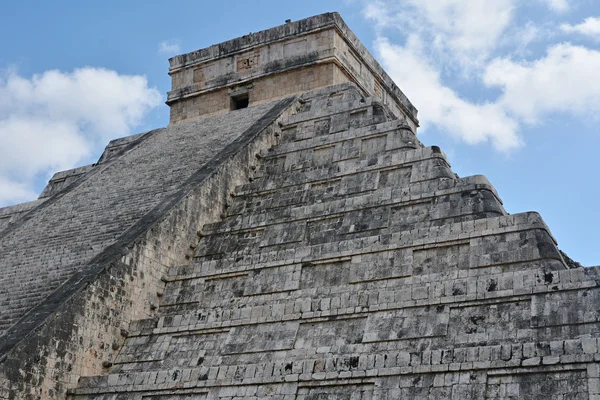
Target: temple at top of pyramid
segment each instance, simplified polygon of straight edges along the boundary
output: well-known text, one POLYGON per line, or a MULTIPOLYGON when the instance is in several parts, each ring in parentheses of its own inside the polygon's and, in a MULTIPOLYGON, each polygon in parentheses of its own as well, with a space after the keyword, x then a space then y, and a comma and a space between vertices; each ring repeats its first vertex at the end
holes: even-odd
POLYGON ((171 123, 217 112, 227 111, 324 87, 349 82, 356 84, 365 95, 375 98, 387 106, 394 115, 404 119, 415 130, 418 125, 417 110, 342 20, 338 13, 327 13, 294 22, 289 21, 284 25, 241 37, 190 53, 171 58, 169 74, 172 78, 172 90, 168 94, 167 104, 171 107, 171 123))
POLYGON ((335 12, 328 13, 249 35, 170 59, 173 87, 168 97, 172 120, 167 127, 111 141, 96 164, 56 173, 37 201, 0 209, 0 399, 153 400, 224 399, 314 400, 319 399, 591 399, 600 397, 600 267, 584 268, 563 254, 542 218, 535 211, 508 215, 494 187, 482 176, 457 177, 439 146, 424 146, 415 135, 418 123, 416 110, 335 12))

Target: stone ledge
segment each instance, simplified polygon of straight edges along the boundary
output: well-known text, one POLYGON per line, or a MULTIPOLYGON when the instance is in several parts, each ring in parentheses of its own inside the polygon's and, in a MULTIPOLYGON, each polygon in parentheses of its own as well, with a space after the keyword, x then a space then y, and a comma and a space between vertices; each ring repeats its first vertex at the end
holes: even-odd
MULTIPOLYGON (((275 190, 282 190, 292 186, 309 183, 319 183, 334 180, 349 175, 354 175, 385 170, 397 167, 408 166, 419 163, 439 159, 449 166, 445 155, 435 149, 436 146, 419 149, 409 149, 399 153, 394 153, 386 160, 383 155, 379 156, 375 166, 369 166, 366 159, 349 159, 357 164, 348 168, 348 170, 333 174, 320 168, 309 167, 292 171, 288 171, 274 176, 269 181, 260 179, 240 187, 236 188, 236 196, 258 194, 275 190), (297 179, 299 174, 304 175, 302 180, 297 179)), ((411 179, 412 183, 436 179, 443 176, 437 176, 426 179, 411 179)))
MULTIPOLYGON (((480 347, 484 353, 481 361, 476 358, 471 361, 428 364, 413 364, 413 353, 404 352, 396 353, 396 357, 390 357, 391 354, 377 354, 368 360, 365 355, 356 355, 363 368, 356 369, 349 366, 349 360, 353 355, 336 357, 336 361, 322 365, 337 365, 342 367, 335 371, 315 372, 315 362, 320 360, 304 360, 292 361, 292 365, 299 362, 303 364, 301 372, 274 375, 276 371, 283 371, 286 361, 277 361, 271 364, 272 375, 257 377, 249 377, 245 372, 240 379, 232 380, 229 369, 237 370, 237 365, 214 367, 188 368, 172 369, 158 372, 143 372, 130 374, 153 378, 153 382, 134 384, 129 372, 103 377, 85 378, 90 380, 89 385, 85 380, 77 390, 76 395, 133 392, 156 392, 177 389, 178 394, 190 389, 206 389, 222 387, 239 387, 288 382, 298 382, 300 387, 328 384, 370 383, 376 384, 383 379, 396 376, 438 374, 451 374, 459 371, 464 374, 486 372, 485 377, 552 372, 585 371, 591 378, 595 378, 594 371, 590 369, 590 363, 595 361, 593 357, 580 355, 558 356, 559 362, 550 366, 540 366, 535 362, 527 360, 536 360, 541 357, 534 357, 529 359, 518 357, 507 360, 489 360, 494 347, 499 351, 502 346, 480 347), (394 359, 394 366, 377 365, 383 358, 387 355, 386 359, 394 359), (175 371, 179 371, 176 381, 167 382, 165 378, 175 376, 175 371)), ((267 364, 245 365, 244 371, 264 371, 267 364)), ((440 386, 451 386, 459 383, 458 376, 456 382, 437 383, 440 386)), ((439 355, 443 350, 429 351, 430 358, 434 352, 439 355)))
MULTIPOLYGON (((402 195, 381 201, 379 194, 366 193, 352 198, 358 203, 356 207, 346 207, 346 199, 333 199, 326 202, 318 203, 319 207, 312 205, 297 204, 286 207, 277 207, 273 212, 271 208, 261 212, 265 217, 251 225, 244 226, 246 221, 240 220, 241 226, 230 226, 231 220, 242 214, 234 214, 229 216, 223 221, 202 228, 202 236, 233 233, 239 233, 259 229, 263 229, 269 226, 302 221, 312 222, 342 216, 349 213, 369 209, 387 207, 405 207, 430 201, 439 196, 457 194, 469 191, 488 191, 494 195, 494 189, 480 184, 467 184, 449 189, 420 194, 402 195), (340 206, 336 207, 336 204, 331 204, 331 208, 340 210, 336 212, 330 212, 321 206, 335 202, 340 202, 340 206), (277 217, 281 210, 289 208, 294 210, 289 215, 277 217)), ((473 212, 453 215, 446 217, 432 218, 427 221, 436 221, 477 214, 473 212)))

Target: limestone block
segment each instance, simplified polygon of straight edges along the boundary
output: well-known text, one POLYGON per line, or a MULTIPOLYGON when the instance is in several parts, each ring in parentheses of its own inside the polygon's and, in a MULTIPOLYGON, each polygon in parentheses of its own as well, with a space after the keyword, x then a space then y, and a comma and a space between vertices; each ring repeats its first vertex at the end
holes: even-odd
POLYGON ((363 340, 365 342, 374 342, 381 341, 398 340, 446 335, 449 318, 449 309, 442 305, 435 307, 423 307, 408 309, 403 309, 391 312, 382 312, 371 315, 368 319, 363 340))

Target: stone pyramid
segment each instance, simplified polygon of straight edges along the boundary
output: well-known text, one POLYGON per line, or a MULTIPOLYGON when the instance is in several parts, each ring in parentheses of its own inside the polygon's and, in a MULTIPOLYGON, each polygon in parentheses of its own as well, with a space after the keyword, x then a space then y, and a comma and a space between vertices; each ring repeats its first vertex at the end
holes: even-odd
MULTIPOLYGON (((64 230, 73 234, 85 222, 104 233, 89 242, 61 245, 63 254, 79 254, 79 247, 91 246, 90 261, 75 263, 48 261, 68 284, 40 287, 49 279, 38 278, 30 301, 4 301, 13 312, 4 314, 0 344, 0 398, 64 398, 94 400, 268 399, 272 400, 513 399, 600 399, 600 355, 599 268, 582 268, 563 254, 538 213, 507 214, 493 186, 483 176, 457 177, 439 147, 426 147, 416 138, 416 111, 335 14, 325 14, 171 59, 174 91, 169 94, 173 123, 167 128, 111 143, 97 165, 57 175, 37 202, 0 212, 12 218, 0 231, 1 249, 9 249, 0 267, 16 275, 19 267, 40 268, 34 261, 18 264, 28 247, 19 241, 36 230, 46 232, 58 222, 49 217, 75 209, 64 230), (315 34, 325 50, 299 55, 272 75, 273 63, 264 63, 261 48, 307 51, 297 40, 315 34), (323 61, 341 49, 322 39, 329 28, 351 45, 360 67, 347 67, 348 56, 333 55, 333 67, 323 61), (211 62, 229 62, 224 55, 244 50, 234 63, 245 84, 227 75, 233 86, 219 93, 224 81, 211 62), (336 67, 355 78, 339 83, 336 67), (115 216, 113 208, 123 200, 124 211, 115 216), (197 108, 229 106, 232 111, 197 108), (363 83, 374 76, 378 85, 363 83)), ((52 243, 28 250, 37 258, 58 253, 52 243)))
POLYGON ((170 399, 334 399, 463 398, 588 398, 596 371, 597 297, 597 269, 568 269, 547 227, 536 213, 507 215, 493 187, 483 176, 456 178, 439 147, 424 147, 403 120, 394 119, 382 104, 362 96, 354 85, 340 85, 302 95, 292 107, 293 112, 277 121, 273 134, 279 143, 257 157, 252 182, 235 189, 220 222, 204 225, 191 263, 170 269, 156 317, 134 322, 108 375, 81 379, 76 399, 137 399, 160 395, 170 399))

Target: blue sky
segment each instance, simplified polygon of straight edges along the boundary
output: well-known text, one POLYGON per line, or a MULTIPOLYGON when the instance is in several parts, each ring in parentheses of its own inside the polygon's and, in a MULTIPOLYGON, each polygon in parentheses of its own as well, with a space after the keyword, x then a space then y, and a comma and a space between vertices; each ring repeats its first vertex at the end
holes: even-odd
POLYGON ((3 3, 0 23, 0 206, 35 199, 53 172, 95 162, 107 140, 167 125, 168 109, 164 102, 171 83, 167 74, 169 57, 273 26, 328 11, 337 11, 419 109, 420 139, 427 145, 439 145, 446 153, 455 171, 461 176, 483 173, 495 185, 509 213, 539 210, 565 252, 585 265, 600 265, 598 253, 600 218, 596 203, 600 197, 600 179, 596 156, 600 147, 600 4, 594 0, 359 0, 283 2, 279 1, 108 1, 25 1, 3 3))

